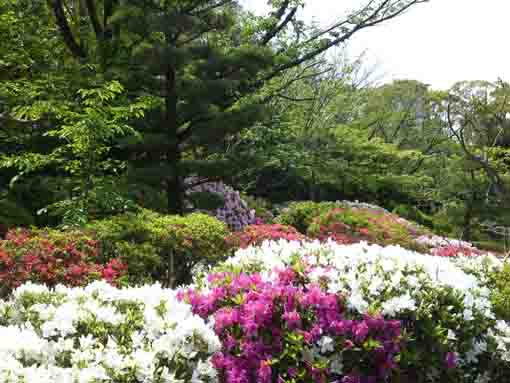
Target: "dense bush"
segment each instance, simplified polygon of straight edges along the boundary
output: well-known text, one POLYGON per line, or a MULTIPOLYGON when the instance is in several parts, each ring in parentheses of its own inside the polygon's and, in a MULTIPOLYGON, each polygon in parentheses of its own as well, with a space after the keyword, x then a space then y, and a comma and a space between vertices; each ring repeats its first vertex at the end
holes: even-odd
POLYGON ((490 285, 494 310, 498 317, 510 322, 510 264, 506 263, 503 268, 494 270, 489 274, 490 285))
POLYGON ((227 243, 231 249, 245 248, 252 246, 261 245, 263 241, 284 239, 290 241, 295 241, 304 240, 306 237, 298 232, 294 227, 277 224, 273 224, 271 225, 251 225, 244 228, 243 231, 232 233, 227 239, 227 243))
POLYGON ((473 258, 443 258, 411 252, 398 247, 360 244, 341 246, 333 242, 324 243, 266 242, 261 246, 239 250, 236 255, 214 269, 207 279, 197 279, 194 287, 180 294, 182 298, 191 304, 195 313, 208 320, 213 320, 215 330, 222 343, 222 350, 214 356, 213 362, 225 382, 369 382, 442 382, 446 383, 501 382, 510 380, 510 327, 492 307, 488 272, 502 269, 501 260, 488 256, 473 258))
POLYGON ((185 283, 190 280, 190 272, 197 263, 210 264, 221 259, 226 253, 226 247, 225 238, 228 233, 226 226, 214 217, 199 213, 195 213, 185 216, 171 216, 161 215, 147 210, 143 210, 136 214, 127 214, 114 217, 110 219, 93 222, 88 227, 100 241, 103 255, 107 257, 120 257, 128 266, 129 278, 131 282, 136 283, 158 280, 170 285, 185 283))
POLYGON ((295 227, 301 234, 306 234, 308 229, 314 218, 334 208, 343 206, 342 204, 334 202, 322 202, 304 201, 302 202, 292 202, 287 208, 283 209, 280 215, 276 219, 276 223, 295 227))
POLYGON ((216 381, 216 373, 209 358, 220 346, 214 332, 199 317, 192 315, 189 307, 176 301, 174 292, 162 289, 158 285, 135 288, 117 289, 105 283, 96 282, 83 289, 58 287, 53 291, 39 285, 26 284, 16 290, 9 300, 0 302, 0 381, 4 383, 78 383, 121 382, 126 383, 145 382, 149 383, 178 382, 210 383, 216 381))
POLYGON ((376 210, 365 208, 353 208, 345 207, 343 208, 335 208, 322 214, 314 219, 308 230, 308 236, 322 240, 327 240, 330 238, 340 243, 345 244, 356 243, 362 241, 379 244, 388 245, 399 245, 409 249, 425 251, 426 248, 415 241, 415 238, 421 233, 421 229, 407 221, 395 215, 380 210, 376 210))
MULTIPOLYGON (((4 198, 0 198, 0 225, 5 225, 5 227, 23 226, 27 226, 35 224, 35 220, 31 213, 25 208, 21 206, 17 203, 4 198)), ((1 232, 0 235, 1 238, 1 232)))
POLYGON ((249 208, 255 212, 256 221, 260 223, 270 224, 273 223, 275 217, 274 216, 271 205, 268 201, 262 198, 257 198, 247 195, 242 194, 242 198, 247 204, 249 208))
POLYGON ((54 286, 60 283, 73 286, 84 285, 93 280, 104 278, 110 282, 116 283, 125 273, 126 266, 114 257, 107 262, 100 254, 98 242, 88 235, 80 231, 71 231, 63 232, 55 230, 33 231, 19 229, 8 232, 5 240, 0 241, 0 281, 4 294, 25 282, 29 281, 43 283, 49 286, 54 286))

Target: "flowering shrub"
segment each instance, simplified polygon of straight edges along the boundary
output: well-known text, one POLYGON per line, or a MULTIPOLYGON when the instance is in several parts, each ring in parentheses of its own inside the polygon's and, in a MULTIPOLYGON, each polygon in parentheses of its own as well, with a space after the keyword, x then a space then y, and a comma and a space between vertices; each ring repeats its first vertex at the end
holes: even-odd
POLYGON ((434 248, 446 246, 453 246, 457 247, 470 248, 474 246, 471 243, 455 239, 446 238, 441 236, 433 235, 422 235, 415 239, 418 243, 434 248))
POLYGON ((482 254, 482 252, 474 247, 470 247, 458 246, 451 245, 449 246, 443 246, 435 248, 431 250, 431 254, 434 255, 444 257, 457 257, 461 256, 466 257, 478 256, 482 254))
POLYGON ((356 243, 362 241, 386 245, 397 244, 410 249, 417 250, 424 248, 417 243, 414 239, 416 235, 416 229, 403 220, 398 216, 379 210, 346 207, 344 208, 335 208, 315 218, 308 231, 309 236, 325 241, 331 238, 341 244, 347 244, 356 243))
POLYGON ((479 256, 483 254, 483 252, 475 247, 469 242, 437 236, 436 235, 432 236, 422 235, 416 239, 416 242, 430 248, 430 254, 443 257, 457 257, 461 256, 466 257, 479 256))
POLYGON ((292 202, 287 208, 283 209, 281 213, 276 219, 276 223, 295 227, 300 233, 306 234, 311 223, 316 217, 334 208, 345 206, 338 202, 322 202, 304 201, 302 202, 292 202))
POLYGON ((19 229, 8 231, 5 240, 0 241, 0 280, 3 290, 3 294, 27 281, 38 282, 51 286, 61 283, 72 286, 84 285, 92 280, 105 279, 109 282, 116 283, 125 275, 126 266, 116 258, 106 262, 100 257, 98 242, 80 231, 74 231, 62 232, 54 230, 43 232, 19 229))
POLYGON ((191 304, 196 314, 214 321, 216 333, 222 342, 222 350, 213 357, 213 362, 225 382, 424 382, 498 382, 510 379, 510 327, 492 308, 489 272, 502 269, 502 261, 490 256, 463 259, 434 257, 405 250, 394 246, 382 247, 364 243, 342 246, 332 242, 318 243, 278 241, 238 250, 235 255, 214 269, 207 279, 197 279, 193 288, 182 292, 180 297, 191 304))
POLYGON ((221 382, 253 382, 270 383, 282 378, 286 381, 308 381, 325 382, 334 377, 346 376, 345 381, 357 381, 362 376, 371 376, 374 382, 389 379, 393 374, 396 355, 400 349, 401 322, 384 320, 381 316, 366 315, 359 319, 347 319, 343 296, 322 290, 318 284, 302 284, 300 276, 291 267, 280 271, 272 281, 263 281, 260 274, 226 273, 210 274, 209 279, 213 292, 206 294, 190 291, 182 296, 192 304, 194 312, 205 318, 212 315, 214 319, 214 330, 223 343, 222 351, 214 356, 213 363, 220 373, 221 382))
MULTIPOLYGON (((223 203, 213 211, 213 215, 221 221, 225 222, 231 230, 238 231, 248 225, 255 224, 256 222, 255 210, 249 208, 247 203, 242 199, 239 192, 221 182, 205 182, 191 187, 187 189, 186 194, 189 196, 195 193, 208 193, 222 197, 223 203)), ((192 185, 199 180, 195 177, 190 177, 185 180, 185 184, 192 185)), ((194 207, 200 210, 199 205, 194 207)))
POLYGON ((211 363, 211 355, 219 349, 220 344, 212 329, 198 317, 193 315, 189 307, 177 301, 173 291, 162 289, 157 285, 134 288, 117 289, 104 282, 95 282, 84 288, 66 288, 58 285, 54 291, 40 285, 26 284, 18 288, 9 300, 0 302, 0 381, 5 383, 108 382, 145 382, 149 383, 180 382, 207 383, 217 382, 217 375, 211 363))
POLYGON ((290 241, 300 241, 305 239, 306 237, 301 234, 293 227, 284 225, 277 224, 269 225, 262 224, 258 225, 251 225, 244 228, 243 231, 232 233, 227 239, 228 244, 232 249, 245 248, 255 245, 261 245, 264 240, 275 240, 284 239, 290 241))

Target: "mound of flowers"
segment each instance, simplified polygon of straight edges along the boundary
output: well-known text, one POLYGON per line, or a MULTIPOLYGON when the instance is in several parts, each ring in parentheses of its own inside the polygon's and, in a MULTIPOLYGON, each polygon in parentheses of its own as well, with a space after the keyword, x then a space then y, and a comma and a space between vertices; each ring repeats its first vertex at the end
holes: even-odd
POLYGON ((377 209, 353 207, 343 207, 332 209, 316 217, 313 221, 308 230, 309 237, 317 238, 322 241, 332 239, 341 244, 350 244, 365 241, 372 243, 388 245, 399 245, 414 250, 419 250, 421 245, 414 240, 420 233, 420 229, 412 224, 396 215, 377 209))
POLYGON ((293 382, 374 382, 497 382, 510 380, 510 325, 497 317, 492 305, 488 274, 503 267, 501 261, 491 256, 464 259, 435 257, 408 251, 396 246, 382 247, 365 243, 343 246, 331 241, 307 243, 279 241, 239 250, 234 256, 216 268, 204 279, 198 279, 193 287, 181 292, 181 299, 191 304, 193 312, 214 324, 214 329, 222 344, 221 350, 212 358, 221 381, 226 383, 293 382))
POLYGON ((157 285, 135 288, 118 289, 104 282, 94 282, 85 288, 67 288, 60 285, 53 290, 43 286, 28 283, 16 289, 9 300, 0 302, 0 381, 4 383, 54 383, 145 382, 149 383, 180 382, 206 383, 217 382, 217 374, 211 362, 211 356, 220 349, 220 344, 212 329, 201 319, 192 313, 190 307, 176 300, 175 292, 161 288, 157 285))
POLYGON ((484 252, 478 249, 468 242, 435 235, 431 236, 424 235, 417 238, 416 242, 426 246, 430 248, 430 254, 443 257, 457 257, 461 256, 466 257, 471 257, 483 255, 484 252))
POLYGON ((80 231, 59 232, 55 231, 31 231, 22 229, 8 231, 5 240, 0 240, 0 286, 2 295, 27 281, 37 282, 52 286, 60 283, 73 286, 84 285, 93 280, 104 279, 112 283, 119 281, 126 273, 126 266, 121 261, 114 259, 104 263, 100 256, 99 243, 88 235, 80 231))
POLYGON ((306 239, 306 237, 300 233, 292 226, 277 224, 260 224, 256 225, 251 225, 247 226, 241 231, 232 233, 231 235, 226 238, 227 244, 233 249, 244 248, 251 246, 261 245, 264 241, 273 240, 273 241, 283 239, 289 241, 301 241, 306 239))

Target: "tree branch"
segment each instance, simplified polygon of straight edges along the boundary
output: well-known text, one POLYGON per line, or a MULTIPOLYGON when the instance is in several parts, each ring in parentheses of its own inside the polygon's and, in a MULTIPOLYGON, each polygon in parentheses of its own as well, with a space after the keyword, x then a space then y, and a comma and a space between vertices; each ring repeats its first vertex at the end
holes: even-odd
POLYGON ((88 14, 96 36, 96 39, 99 41, 103 39, 103 30, 99 21, 99 17, 98 16, 96 7, 95 0, 86 0, 86 3, 88 14))
POLYGON ((64 12, 63 4, 62 0, 47 0, 50 6, 53 10, 56 20, 56 22, 62 34, 65 43, 68 48, 74 56, 80 59, 86 58, 86 54, 82 47, 78 44, 73 35, 64 12))
MULTIPOLYGON (((306 54, 278 67, 272 72, 265 76, 261 81, 264 82, 269 80, 286 70, 294 67, 313 58, 335 46, 336 46, 346 41, 359 31, 368 28, 397 17, 416 4, 427 2, 428 0, 414 0, 403 6, 399 9, 387 14, 387 12, 382 12, 385 7, 392 8, 392 4, 390 0, 386 0, 373 12, 363 20, 356 22, 355 26, 350 30, 345 32, 332 40, 325 40, 321 46, 307 53, 306 54), (383 13, 378 17, 381 12, 383 13)), ((303 44, 306 44, 315 41, 326 33, 326 31, 331 32, 339 26, 352 23, 352 17, 345 21, 338 23, 336 27, 332 29, 330 28, 317 34, 310 40, 310 39, 303 44)))
POLYGON ((272 39, 292 21, 298 9, 297 6, 292 8, 283 21, 279 25, 278 22, 283 16, 291 0, 286 0, 277 12, 276 15, 277 20, 272 28, 266 32, 261 41, 261 45, 267 45, 270 41, 272 39))

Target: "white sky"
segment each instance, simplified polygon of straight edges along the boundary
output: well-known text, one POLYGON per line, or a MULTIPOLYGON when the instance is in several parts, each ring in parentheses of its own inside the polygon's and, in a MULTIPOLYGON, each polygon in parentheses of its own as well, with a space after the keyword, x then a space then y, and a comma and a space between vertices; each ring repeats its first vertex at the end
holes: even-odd
MULTIPOLYGON (((430 0, 430 2, 416 6, 406 14, 379 26, 359 33, 350 40, 349 51, 353 55, 366 50, 369 61, 378 65, 377 72, 385 75, 384 79, 389 80, 397 78, 415 79, 431 85, 435 88, 447 88, 457 81, 466 80, 495 80, 499 77, 510 81, 510 0, 430 0)), ((321 23, 329 24, 336 17, 345 13, 347 5, 363 5, 368 0, 307 0, 305 11, 306 18, 314 18, 321 23)), ((250 7, 259 10, 265 6, 265 0, 243 0, 250 7)))

